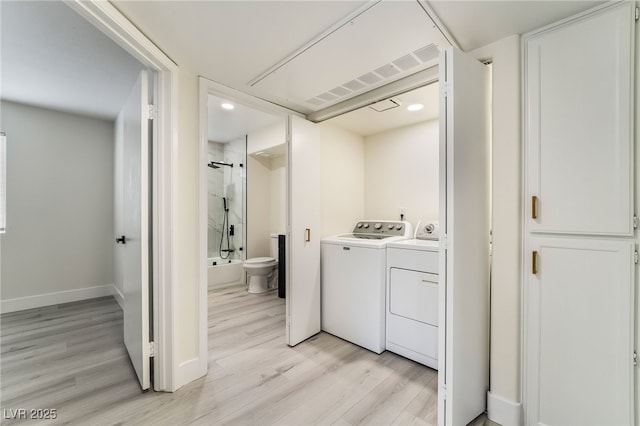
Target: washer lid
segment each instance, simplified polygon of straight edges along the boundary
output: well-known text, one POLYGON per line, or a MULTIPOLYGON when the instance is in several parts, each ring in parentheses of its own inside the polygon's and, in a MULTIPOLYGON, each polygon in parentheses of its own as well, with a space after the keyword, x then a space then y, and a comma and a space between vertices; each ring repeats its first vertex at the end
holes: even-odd
POLYGON ((257 264, 274 262, 275 260, 274 258, 270 257, 256 257, 258 258, 253 258, 245 260, 244 264, 257 264))

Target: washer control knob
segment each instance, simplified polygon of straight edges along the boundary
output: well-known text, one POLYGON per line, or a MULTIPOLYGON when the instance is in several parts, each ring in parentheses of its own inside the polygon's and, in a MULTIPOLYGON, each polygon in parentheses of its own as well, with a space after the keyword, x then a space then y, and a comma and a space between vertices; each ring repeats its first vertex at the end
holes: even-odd
POLYGON ((394 224, 388 224, 387 227, 390 231, 391 230, 394 228, 394 224))
POLYGON ((376 223, 374 226, 375 229, 377 230, 381 229, 382 225, 381 223, 376 223))
POLYGON ((358 223, 357 226, 357 228, 362 228, 363 226, 363 224, 362 223, 358 223))
POLYGON ((398 224, 397 226, 396 224, 396 229, 398 230, 402 230, 403 226, 402 224, 398 224))
POLYGON ((366 223, 362 226, 366 229, 369 228, 369 223, 366 223))

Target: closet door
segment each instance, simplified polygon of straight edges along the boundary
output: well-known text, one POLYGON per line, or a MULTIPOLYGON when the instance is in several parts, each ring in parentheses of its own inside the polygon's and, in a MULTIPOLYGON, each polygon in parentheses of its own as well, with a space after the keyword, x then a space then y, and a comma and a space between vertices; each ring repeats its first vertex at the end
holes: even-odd
POLYGON ((542 30, 527 38, 525 45, 525 134, 527 146, 529 186, 526 200, 530 231, 537 232, 632 236, 633 232, 633 62, 634 2, 622 2, 561 25, 542 30))
POLYGON ((634 71, 635 2, 611 2, 523 37, 524 77, 525 194, 524 275, 524 408, 527 425, 634 425, 635 282, 636 267, 634 256, 637 244, 633 222, 635 200, 634 173, 634 71))
POLYGON ((529 355, 527 369, 529 376, 525 382, 528 396, 527 424, 533 425, 634 425, 633 385, 634 279, 634 243, 626 241, 547 237, 530 239, 531 257, 528 263, 529 304, 527 335, 529 355))
POLYGON ((489 377, 489 265, 490 203, 489 186, 490 72, 488 67, 470 56, 454 48, 450 48, 440 53, 440 163, 440 210, 439 319, 438 424, 442 426, 465 425, 485 411, 489 377))
POLYGON ((320 148, 316 125, 299 117, 291 116, 289 122, 288 188, 289 194, 289 234, 287 238, 287 249, 288 257, 287 268, 289 273, 286 280, 286 344, 293 346, 320 332, 320 212, 320 148))

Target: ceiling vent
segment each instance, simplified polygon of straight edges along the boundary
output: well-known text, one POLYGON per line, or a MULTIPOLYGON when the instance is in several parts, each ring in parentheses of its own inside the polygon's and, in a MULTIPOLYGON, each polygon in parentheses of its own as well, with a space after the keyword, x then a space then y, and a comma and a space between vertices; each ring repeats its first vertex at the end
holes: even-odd
POLYGON ((410 74, 425 68, 425 65, 429 66, 438 60, 440 50, 437 45, 431 43, 378 68, 329 91, 318 95, 305 101, 309 105, 316 107, 321 106, 327 106, 349 98, 384 84, 395 80, 397 76, 410 74))
POLYGON ((376 102, 368 107, 378 112, 381 112, 396 108, 400 106, 401 102, 396 99, 390 98, 388 99, 376 102))

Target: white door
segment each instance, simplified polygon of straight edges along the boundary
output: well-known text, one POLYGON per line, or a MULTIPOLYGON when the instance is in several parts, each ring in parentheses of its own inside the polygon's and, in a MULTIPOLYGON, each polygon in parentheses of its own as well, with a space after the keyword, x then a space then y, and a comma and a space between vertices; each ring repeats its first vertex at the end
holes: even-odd
POLYGON ((465 425, 485 411, 489 364, 488 348, 489 340, 489 238, 490 216, 489 179, 490 73, 487 66, 454 48, 449 48, 440 55, 440 220, 442 232, 440 254, 439 383, 438 424, 443 425, 465 425))
POLYGON ((634 62, 635 2, 610 2, 585 13, 523 36, 525 171, 524 297, 524 386, 523 403, 527 425, 634 425, 634 360, 636 308, 634 298, 635 275, 634 252, 637 241, 633 228, 634 198, 634 62))
POLYGON ((122 110, 123 130, 123 149, 122 153, 123 181, 123 212, 124 242, 120 250, 124 250, 123 261, 124 313, 124 342, 143 390, 150 388, 149 317, 150 313, 149 292, 150 281, 149 276, 149 184, 148 147, 149 143, 148 118, 148 79, 146 71, 142 71, 122 110))
POLYGON ((529 230, 533 232, 614 235, 633 235, 633 108, 633 62, 634 2, 621 2, 614 7, 538 33, 527 39, 525 52, 526 90, 525 115, 525 132, 527 140, 528 174, 527 214, 530 218, 529 230))
POLYGON ((289 230, 287 239, 288 271, 286 282, 286 341, 288 345, 293 346, 312 336, 320 331, 320 182, 320 143, 316 125, 301 118, 293 116, 289 119, 288 183, 289 215, 289 230))
POLYGON ((634 290, 633 286, 634 264, 634 245, 631 241, 543 237, 531 237, 530 242, 531 258, 527 265, 528 269, 528 352, 534 356, 528 357, 526 388, 528 397, 527 425, 633 425, 633 352, 634 290))

